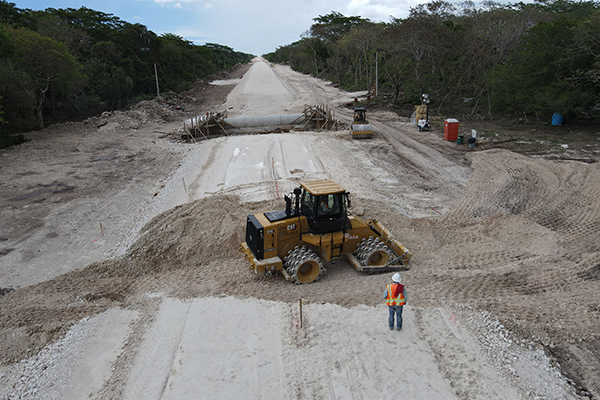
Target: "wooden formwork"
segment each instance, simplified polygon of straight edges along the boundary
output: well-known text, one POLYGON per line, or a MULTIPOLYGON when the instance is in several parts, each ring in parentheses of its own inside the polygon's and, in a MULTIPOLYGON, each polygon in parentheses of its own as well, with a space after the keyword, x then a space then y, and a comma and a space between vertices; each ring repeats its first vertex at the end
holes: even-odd
MULTIPOLYGON (((231 130, 235 133, 241 132, 247 134, 242 127, 236 126, 226 120, 226 112, 209 112, 204 115, 192 119, 184 123, 184 131, 181 136, 181 139, 187 141, 196 141, 196 139, 208 139, 216 136, 225 135, 229 136, 231 130)), ((299 130, 296 126, 296 130, 304 131, 306 130, 329 131, 338 129, 338 121, 334 119, 332 111, 326 105, 320 105, 316 106, 307 106, 302 113, 304 117, 304 123, 299 130)), ((274 127, 261 130, 259 133, 279 133, 283 131, 281 127, 274 127)))
POLYGON ((307 126, 311 126, 310 128, 318 131, 319 132, 323 130, 328 131, 337 130, 338 126, 337 120, 333 116, 333 114, 329 108, 325 105, 320 105, 316 106, 310 106, 305 108, 303 113, 304 113, 306 122, 302 129, 303 132, 307 126))
POLYGON ((200 116, 191 119, 187 125, 184 121, 184 130, 181 139, 188 141, 195 141, 195 139, 207 139, 219 135, 224 134, 228 135, 227 131, 223 128, 222 123, 223 120, 226 115, 226 112, 208 112, 204 115, 200 116))

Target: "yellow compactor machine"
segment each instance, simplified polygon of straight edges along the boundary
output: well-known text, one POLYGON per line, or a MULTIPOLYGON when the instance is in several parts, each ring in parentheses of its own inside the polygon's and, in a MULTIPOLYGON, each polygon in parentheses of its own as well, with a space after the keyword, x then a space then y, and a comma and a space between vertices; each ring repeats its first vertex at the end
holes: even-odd
POLYGON ((354 114, 353 121, 350 126, 350 132, 353 139, 357 138, 371 138, 374 134, 374 130, 372 126, 369 122, 367 118, 367 113, 366 108, 362 107, 354 108, 354 114))
POLYGON ((279 271, 288 280, 299 284, 312 282, 320 278, 326 271, 323 264, 344 256, 357 270, 371 273, 409 269, 408 265, 412 255, 401 243, 395 240, 387 229, 377 220, 364 221, 359 217, 351 215, 348 210, 351 204, 349 193, 337 183, 326 180, 304 182, 290 194, 285 196, 286 210, 254 214, 247 217, 246 234, 245 240, 241 245, 240 250, 249 262, 251 270, 258 274, 270 276, 279 271))

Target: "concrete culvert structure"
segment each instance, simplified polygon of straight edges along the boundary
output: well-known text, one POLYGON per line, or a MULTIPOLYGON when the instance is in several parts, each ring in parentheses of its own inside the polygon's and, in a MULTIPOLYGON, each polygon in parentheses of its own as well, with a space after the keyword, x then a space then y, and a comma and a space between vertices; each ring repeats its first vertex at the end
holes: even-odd
POLYGON ((277 128, 293 130, 300 130, 306 123, 305 115, 301 113, 297 113, 295 114, 287 114, 247 117, 227 118, 223 119, 223 123, 228 132, 233 133, 255 132, 275 129, 277 128))
POLYGON ((227 117, 227 112, 209 113, 184 121, 184 133, 181 139, 188 140, 199 138, 207 139, 215 136, 235 134, 244 134, 262 132, 303 131, 310 130, 323 131, 338 130, 339 124, 327 106, 307 106, 302 113, 265 115, 261 116, 255 116, 227 117))

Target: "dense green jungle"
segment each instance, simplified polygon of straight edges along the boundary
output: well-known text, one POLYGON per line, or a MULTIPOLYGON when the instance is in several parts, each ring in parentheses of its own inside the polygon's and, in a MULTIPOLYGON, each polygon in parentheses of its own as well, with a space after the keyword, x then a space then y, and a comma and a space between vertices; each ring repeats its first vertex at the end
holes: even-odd
POLYGON ((265 56, 271 62, 286 63, 296 70, 326 79, 345 89, 377 91, 378 97, 372 104, 412 112, 414 105, 422 102, 421 94, 428 93, 431 113, 488 119, 501 117, 536 123, 550 122, 555 113, 571 122, 591 123, 600 109, 600 3, 595 1, 543 0, 532 3, 501 4, 489 1, 479 3, 469 2, 458 3, 437 0, 411 8, 407 18, 391 18, 389 23, 378 23, 356 16, 346 17, 336 11, 313 19, 314 24, 294 43, 280 47, 265 56))
POLYGON ((0 148, 16 144, 23 140, 22 132, 34 129, 42 129, 49 124, 72 120, 79 120, 98 113, 128 107, 132 102, 158 97, 166 98, 171 93, 187 90, 195 80, 248 61, 255 57, 218 44, 197 45, 174 34, 157 35, 142 24, 123 22, 119 17, 83 7, 63 9, 48 8, 42 12, 19 8, 3 0, 0 3, 0 148))

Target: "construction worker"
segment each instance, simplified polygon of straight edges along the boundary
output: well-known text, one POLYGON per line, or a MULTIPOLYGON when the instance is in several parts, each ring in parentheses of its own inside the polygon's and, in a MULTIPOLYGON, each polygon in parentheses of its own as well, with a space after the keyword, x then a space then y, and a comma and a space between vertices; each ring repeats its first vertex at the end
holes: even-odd
POLYGON ((394 322, 395 316, 397 321, 397 329, 398 331, 402 329, 403 320, 402 317, 403 307, 406 303, 406 297, 405 286, 401 284, 402 279, 399 273, 397 273, 392 276, 392 284, 388 284, 383 294, 383 298, 385 299, 389 309, 389 326, 390 330, 394 330, 394 322))
POLYGON ((320 208, 323 213, 327 213, 329 211, 329 207, 326 200, 325 199, 321 199, 320 204, 320 208))

